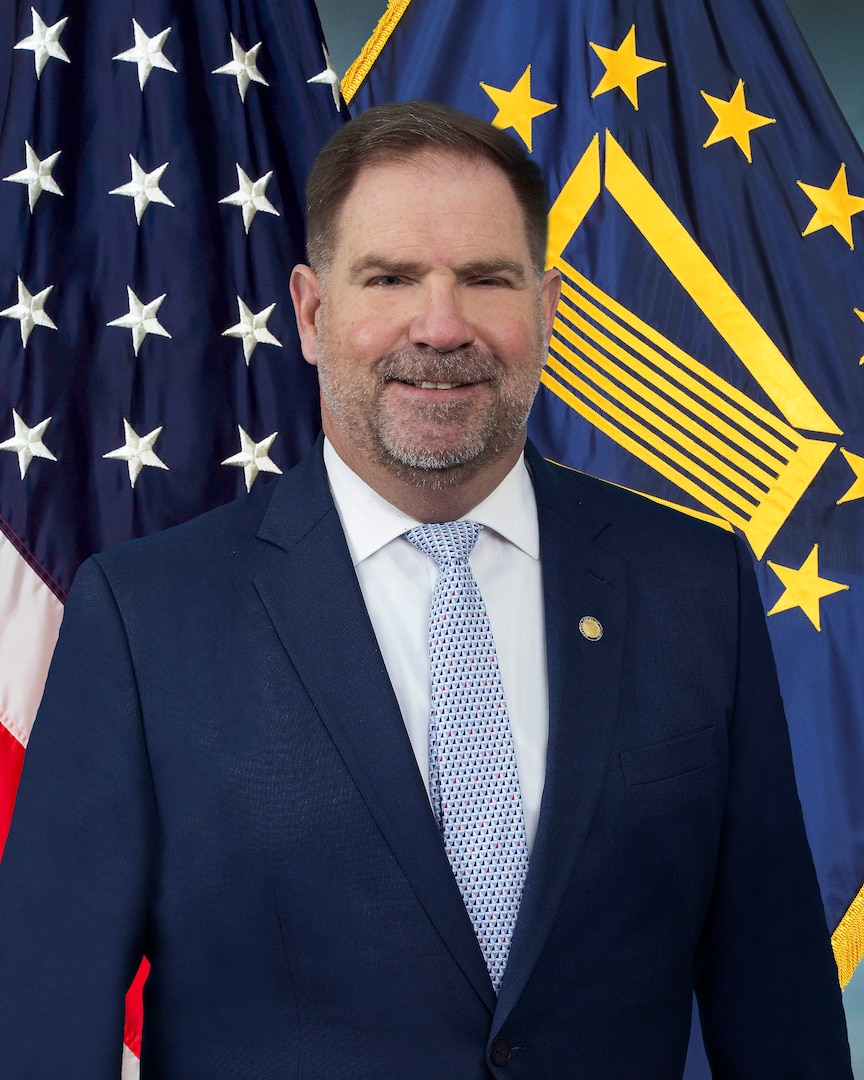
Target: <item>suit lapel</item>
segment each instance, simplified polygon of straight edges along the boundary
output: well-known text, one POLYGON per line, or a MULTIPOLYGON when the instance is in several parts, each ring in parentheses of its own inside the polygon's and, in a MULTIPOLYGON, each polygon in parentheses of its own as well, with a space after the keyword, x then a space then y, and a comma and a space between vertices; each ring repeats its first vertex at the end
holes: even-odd
POLYGON ((590 824, 608 764, 617 713, 623 651, 625 600, 624 568, 619 559, 604 552, 597 539, 607 522, 573 496, 573 485, 559 491, 554 469, 529 448, 529 457, 537 498, 543 567, 549 697, 549 734, 546 775, 539 825, 508 964, 499 997, 498 1016, 507 1016, 535 966, 556 915, 590 824), (586 625, 587 637, 579 630, 582 617, 597 619, 604 631, 598 640, 594 626, 586 625))
POLYGON ((447 860, 403 722, 366 609, 327 482, 320 448, 278 483, 258 532, 258 558, 254 576, 255 587, 288 655, 382 833, 428 915, 461 968, 491 1012, 496 1002, 479 948, 447 860))

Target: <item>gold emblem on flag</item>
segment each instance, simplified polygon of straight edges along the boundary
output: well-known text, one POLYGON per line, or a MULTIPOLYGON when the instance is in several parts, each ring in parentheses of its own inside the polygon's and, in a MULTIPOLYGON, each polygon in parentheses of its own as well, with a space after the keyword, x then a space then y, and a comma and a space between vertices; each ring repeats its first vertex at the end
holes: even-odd
POLYGON ((600 135, 595 136, 550 210, 547 265, 559 268, 565 282, 542 381, 546 387, 587 420, 709 510, 740 529, 760 559, 837 444, 801 435, 801 431, 837 437, 843 434, 769 336, 608 130, 605 136, 605 165, 601 176, 600 135), (564 250, 605 187, 778 410, 776 416, 598 288, 563 258, 564 250))

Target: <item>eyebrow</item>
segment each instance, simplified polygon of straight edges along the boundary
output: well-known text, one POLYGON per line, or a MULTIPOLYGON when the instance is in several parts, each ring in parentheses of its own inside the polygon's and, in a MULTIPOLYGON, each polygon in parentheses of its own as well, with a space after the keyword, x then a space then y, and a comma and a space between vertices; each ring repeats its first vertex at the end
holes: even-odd
MULTIPOLYGON (((388 276, 415 276, 423 272, 423 264, 415 261, 397 260, 390 257, 373 253, 358 260, 349 268, 349 280, 355 282, 371 271, 388 276)), ((509 274, 518 286, 526 284, 528 279, 525 268, 522 264, 514 260, 493 258, 477 260, 461 264, 456 267, 456 273, 461 278, 474 278, 493 277, 502 274, 509 274)))

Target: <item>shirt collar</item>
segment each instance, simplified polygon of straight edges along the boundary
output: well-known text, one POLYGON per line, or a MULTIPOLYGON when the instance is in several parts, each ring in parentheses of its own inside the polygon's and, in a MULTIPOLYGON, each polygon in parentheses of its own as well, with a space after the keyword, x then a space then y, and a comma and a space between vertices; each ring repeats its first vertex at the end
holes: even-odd
MULTIPOLYGON (((330 487, 355 568, 361 562, 420 522, 404 513, 387 501, 362 480, 339 456, 325 437, 323 454, 330 487)), ((539 531, 534 491, 523 453, 512 469, 489 495, 463 517, 485 525, 535 559, 539 559, 539 531)))

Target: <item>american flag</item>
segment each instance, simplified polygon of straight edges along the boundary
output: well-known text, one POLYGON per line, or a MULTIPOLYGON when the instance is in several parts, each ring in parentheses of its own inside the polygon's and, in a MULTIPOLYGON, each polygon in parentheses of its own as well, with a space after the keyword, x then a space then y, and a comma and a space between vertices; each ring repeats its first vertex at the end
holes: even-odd
POLYGON ((69 586, 80 562, 96 550, 172 525, 242 493, 292 465, 314 441, 319 422, 315 373, 299 356, 287 283, 292 264, 303 259, 303 186, 317 149, 345 118, 338 86, 312 0, 249 0, 223 5, 197 0, 116 0, 112 4, 68 0, 36 0, 36 6, 9 5, 0 19, 0 852, 5 841, 20 771, 69 586))

